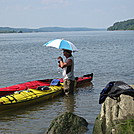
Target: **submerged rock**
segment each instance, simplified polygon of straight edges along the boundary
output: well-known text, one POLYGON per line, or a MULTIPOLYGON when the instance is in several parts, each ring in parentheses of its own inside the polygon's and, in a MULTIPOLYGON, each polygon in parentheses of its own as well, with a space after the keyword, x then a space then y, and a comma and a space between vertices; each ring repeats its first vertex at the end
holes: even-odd
POLYGON ((102 103, 101 111, 99 115, 96 119, 93 131, 93 134, 134 134, 134 98, 130 96, 124 95, 120 95, 117 100, 114 100, 108 97, 107 98, 103 104, 102 103))
POLYGON ((69 112, 65 112, 65 113, 55 118, 51 123, 46 133, 47 134, 82 134, 88 130, 87 128, 88 124, 88 123, 85 119, 74 114, 69 112))

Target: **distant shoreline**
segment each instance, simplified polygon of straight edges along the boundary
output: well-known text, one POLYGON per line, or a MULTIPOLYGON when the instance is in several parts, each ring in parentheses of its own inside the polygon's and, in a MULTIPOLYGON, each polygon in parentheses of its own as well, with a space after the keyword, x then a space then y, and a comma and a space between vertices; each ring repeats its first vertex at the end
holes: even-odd
POLYGON ((106 29, 104 28, 99 28, 101 29, 97 28, 93 28, 79 27, 75 27, 77 28, 73 27, 71 28, 57 27, 45 27, 36 29, 24 28, 16 28, 4 27, 0 27, 0 33, 30 33, 45 32, 64 32, 79 31, 106 31, 106 29))

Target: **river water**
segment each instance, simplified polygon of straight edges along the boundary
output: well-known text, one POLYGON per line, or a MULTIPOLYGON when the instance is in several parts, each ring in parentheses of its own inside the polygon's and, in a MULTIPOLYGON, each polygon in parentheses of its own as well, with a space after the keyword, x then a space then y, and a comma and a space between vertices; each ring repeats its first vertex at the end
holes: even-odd
POLYGON ((70 41, 74 43, 79 50, 79 52, 74 53, 75 63, 75 76, 81 76, 90 73, 94 73, 94 78, 92 82, 93 86, 92 89, 90 86, 78 88, 77 92, 75 92, 74 96, 65 97, 58 97, 52 100, 47 101, 24 109, 19 109, 15 112, 11 112, 0 115, 0 133, 8 134, 43 134, 49 126, 51 121, 60 114, 67 111, 73 112, 75 114, 84 118, 88 121, 89 125, 89 131, 86 132, 86 134, 91 134, 93 127, 95 119, 100 111, 100 105, 98 104, 99 94, 109 81, 121 80, 129 84, 134 84, 134 53, 133 55, 134 47, 134 31, 116 31, 112 32, 104 31, 94 31, 92 32, 57 32, 35 33, 6 34, 0 34, 0 87, 3 87, 37 79, 53 78, 62 77, 61 73, 58 73, 57 63, 56 58, 61 55, 62 56, 62 51, 57 49, 43 46, 43 44, 50 40, 57 38, 62 38, 70 41))

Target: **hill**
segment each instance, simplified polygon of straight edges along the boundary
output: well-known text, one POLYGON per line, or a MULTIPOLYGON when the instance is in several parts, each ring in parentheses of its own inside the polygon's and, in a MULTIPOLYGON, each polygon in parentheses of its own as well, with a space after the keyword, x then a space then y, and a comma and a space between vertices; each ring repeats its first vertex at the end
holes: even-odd
POLYGON ((118 22, 114 23, 112 27, 111 25, 109 28, 107 28, 108 31, 121 30, 134 30, 134 19, 130 19, 130 20, 118 22))
POLYGON ((88 28, 84 27, 86 28, 80 27, 71 28, 57 27, 45 27, 36 29, 22 28, 16 28, 4 27, 0 27, 0 33, 23 33, 38 32, 57 32, 72 31, 97 31, 106 30, 104 29, 98 29, 92 28, 88 28))

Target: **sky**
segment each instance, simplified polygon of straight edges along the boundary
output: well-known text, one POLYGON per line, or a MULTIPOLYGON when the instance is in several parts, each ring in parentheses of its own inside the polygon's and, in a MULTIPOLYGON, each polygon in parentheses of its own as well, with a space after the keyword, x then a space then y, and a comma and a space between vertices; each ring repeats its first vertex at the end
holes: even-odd
POLYGON ((116 22, 122 21, 130 19, 134 19, 134 0, 0 0, 0 27, 4 27, 23 28, 31 28, 52 27, 79 27, 98 28, 106 28, 112 25, 116 22))

